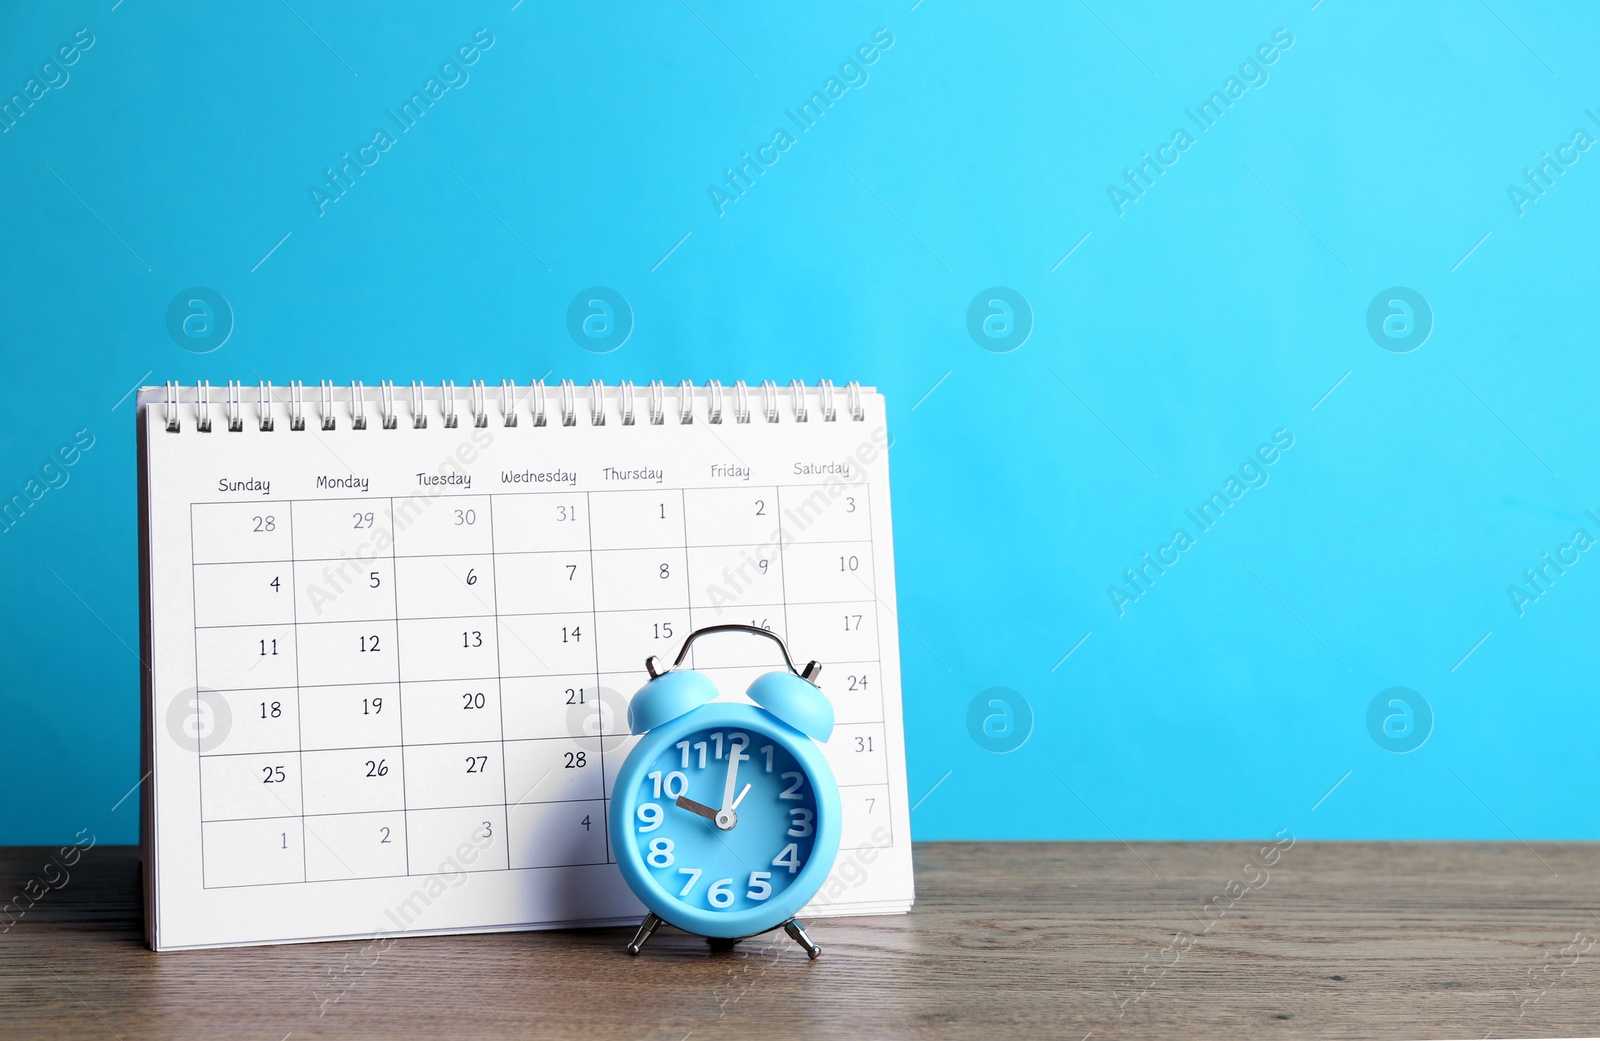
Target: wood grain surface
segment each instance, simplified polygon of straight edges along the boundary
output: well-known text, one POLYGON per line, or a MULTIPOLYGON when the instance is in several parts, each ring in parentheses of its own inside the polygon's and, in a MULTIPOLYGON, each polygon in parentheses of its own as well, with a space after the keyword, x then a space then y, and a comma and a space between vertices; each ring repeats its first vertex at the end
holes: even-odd
MULTIPOLYGON (((1500 1038, 1600 1035, 1600 846, 1568 843, 1301 843, 1274 851, 1270 843, 936 843, 917 846, 918 904, 910 916, 815 920, 811 932, 825 952, 815 963, 779 933, 714 954, 704 942, 664 928, 637 959, 622 952, 626 929, 500 934, 154 954, 141 944, 137 852, 125 847, 93 848, 21 918, 0 917, 0 1038, 253 1038, 659 1039, 872 1037, 890 1039, 1149 1037, 1500 1038)), ((9 900, 41 873, 52 849, 0 849, 0 895, 9 900)))

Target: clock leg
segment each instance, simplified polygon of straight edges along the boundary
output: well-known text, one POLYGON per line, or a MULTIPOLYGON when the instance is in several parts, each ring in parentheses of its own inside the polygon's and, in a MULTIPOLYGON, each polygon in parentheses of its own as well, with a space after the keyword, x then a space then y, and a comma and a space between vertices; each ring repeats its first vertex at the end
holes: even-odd
POLYGON ((662 923, 662 919, 653 913, 648 913, 640 926, 633 940, 625 947, 630 955, 638 955, 644 945, 662 923))
POLYGON ((803 948, 811 959, 815 959, 821 955, 821 948, 812 942, 803 925, 798 919, 791 919, 783 925, 785 932, 803 948))

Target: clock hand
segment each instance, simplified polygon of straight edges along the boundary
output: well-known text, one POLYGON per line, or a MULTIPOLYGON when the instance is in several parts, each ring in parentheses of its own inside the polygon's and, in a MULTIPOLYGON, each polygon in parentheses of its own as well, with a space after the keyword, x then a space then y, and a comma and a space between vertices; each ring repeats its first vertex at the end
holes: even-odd
POLYGON ((750 791, 752 787, 750 783, 746 783, 738 795, 733 801, 729 809, 736 809, 745 796, 750 791))
POLYGON ((719 812, 713 808, 680 795, 676 800, 676 805, 709 820, 715 821, 719 812))
POLYGON ((732 808, 718 810, 683 796, 678 796, 675 801, 677 806, 688 810, 713 822, 718 829, 724 831, 731 830, 737 823, 737 816, 732 808))
POLYGON ((728 769, 726 777, 722 806, 725 811, 731 811, 735 804, 735 793, 738 765, 742 761, 748 759, 744 752, 742 747, 730 747, 728 754, 728 769))

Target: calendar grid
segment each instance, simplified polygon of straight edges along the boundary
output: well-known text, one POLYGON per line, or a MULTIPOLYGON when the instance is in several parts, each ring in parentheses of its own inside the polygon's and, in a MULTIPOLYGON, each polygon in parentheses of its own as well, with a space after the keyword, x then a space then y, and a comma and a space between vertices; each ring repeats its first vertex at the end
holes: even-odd
MULTIPOLYGON (((205 857, 204 826, 204 741, 197 728, 196 739, 196 761, 197 803, 202 809, 202 840, 200 844, 200 876, 204 888, 207 878, 205 857)), ((193 622, 198 630, 199 602, 197 569, 191 565, 191 601, 193 622)), ((199 658, 199 644, 196 640, 193 659, 195 671, 194 706, 198 714, 200 704, 201 684, 199 658)), ((197 557, 195 542, 194 503, 189 506, 190 529, 189 534, 189 546, 191 563, 197 557)))
MULTIPOLYGON (((869 530, 871 530, 873 505, 869 488, 862 488, 869 530)), ((882 640, 881 627, 874 625, 874 649, 878 661, 882 661, 882 640)), ((892 810, 893 796, 892 786, 886 790, 886 809, 890 810, 888 818, 890 822, 892 843, 892 827, 894 818, 892 810)), ((868 591, 872 595, 874 602, 881 604, 876 588, 876 580, 868 591)), ((898 627, 899 619, 891 613, 894 624, 898 627)), ((881 703, 880 699, 880 715, 882 714, 881 703)))
POLYGON ((492 569, 494 609, 497 626, 495 643, 496 665, 496 705, 499 718, 501 759, 502 796, 505 809, 504 836, 508 851, 508 869, 510 865, 509 851, 512 847, 513 835, 511 821, 504 716, 504 689, 501 679, 502 669, 498 628, 499 610, 499 596, 498 553, 495 546, 495 523, 493 506, 494 496, 488 496, 487 513, 489 523, 491 560, 496 564, 492 569))
POLYGON ((774 496, 777 518, 777 523, 780 590, 780 596, 783 606, 784 632, 787 633, 791 630, 788 615, 787 574, 787 555, 784 550, 786 542, 783 536, 783 519, 782 487, 774 487, 774 496))
MULTIPOLYGON (((584 505, 585 545, 589 555, 590 617, 594 662, 595 694, 597 701, 601 698, 602 674, 600 651, 603 639, 598 620, 598 588, 593 565, 594 555, 594 539, 592 497, 586 492, 583 499, 584 505)), ((605 785, 604 762, 605 733, 603 707, 601 702, 598 728, 600 739, 598 746, 601 769, 601 804, 602 854, 605 862, 611 862, 611 838, 609 830, 608 793, 605 785)))
MULTIPOLYGON (((876 688, 883 653, 876 592, 854 569, 856 551, 869 577, 875 562, 869 501, 860 521, 817 523, 820 485, 464 493, 415 498, 335 498, 190 505, 191 582, 195 597, 196 671, 220 669, 222 693, 239 704, 265 693, 294 691, 294 750, 266 735, 258 743, 202 749, 202 779, 232 778, 210 803, 201 792, 203 886, 213 888, 423 875, 465 836, 455 830, 482 810, 497 849, 469 870, 527 870, 616 862, 607 809, 613 795, 608 764, 625 750, 627 727, 599 693, 634 672, 651 646, 675 648, 694 627, 727 620, 774 621, 807 658, 818 645, 860 651, 841 659, 867 688, 842 725, 857 727, 874 766, 854 767, 843 745, 831 749, 842 793, 893 788, 881 752, 885 705, 876 688), (205 865, 206 829, 228 828, 227 838, 279 819, 268 793, 245 783, 268 762, 297 763, 301 846, 295 876, 205 865), (251 671, 214 648, 238 647, 285 624, 294 668, 251 671), (284 539, 230 542, 205 529, 228 516, 288 515, 284 539), (225 603, 239 581, 261 581, 287 568, 289 610, 266 594, 225 603), (561 706, 555 690, 581 675, 594 683, 593 713, 561 706), (496 692, 496 715, 464 719, 458 691, 465 685, 496 692), (585 511, 583 529, 539 528, 538 513, 560 504, 585 511), (358 529, 381 527, 388 552, 349 552, 351 509, 358 529), (455 623, 493 643, 493 665, 479 665, 464 632, 451 652, 455 623), (380 826, 402 846, 392 857, 354 848, 380 826), (585 814, 597 838, 552 840, 552 828, 576 828, 585 814), (395 725, 363 712, 379 695, 394 702, 395 725), (588 568, 586 597, 551 578, 588 568), (500 770, 501 803, 482 802, 493 782, 492 769, 500 770), (572 767, 586 751, 599 783, 572 767), (848 636, 872 618, 872 642, 848 636), (336 738, 358 724, 364 736, 353 743, 336 738), (313 686, 306 686, 306 661, 318 662, 313 686), (571 618, 573 645, 557 642, 571 618), (856 538, 805 537, 855 530, 856 538), (655 582, 681 567, 682 582, 655 582), (331 583, 321 602, 307 591, 331 583), (395 764, 390 778, 381 773, 385 756, 395 764), (590 630, 579 650, 576 624, 590 630), (463 515, 476 510, 477 535, 463 515)), ((767 658, 720 642, 694 646, 687 664, 738 683, 771 667, 767 658)), ((844 848, 871 844, 865 829, 844 848)), ((840 684, 841 707, 859 697, 840 684)))
MULTIPOLYGON (((291 621, 295 660, 296 746, 301 749, 296 775, 300 793, 301 859, 302 880, 309 878, 307 830, 304 817, 305 803, 303 756, 304 741, 300 728, 301 713, 300 708, 299 644, 298 633, 298 607, 291 597, 291 621)), ((294 504, 291 500, 289 507, 289 529, 291 589, 296 587, 297 571, 294 550, 294 504)))
MULTIPOLYGON (((483 616, 477 613, 442 615, 407 615, 405 621, 446 621, 483 616)), ((864 597, 859 599, 831 598, 825 601, 802 601, 798 606, 834 604, 867 604, 876 602, 874 598, 864 597)), ((389 616, 375 616, 320 622, 300 622, 299 625, 327 625, 357 622, 389 621, 389 616)), ((519 618, 564 615, 572 612, 553 611, 549 612, 513 612, 495 613, 496 618, 519 618)), ((259 623, 234 623, 198 626, 194 627, 198 631, 236 628, 260 628, 259 623)), ((636 609, 614 608, 587 612, 598 616, 636 613, 636 609)), ((480 676, 461 676, 460 679, 492 679, 501 673, 486 673, 480 676)), ((694 650, 691 649, 689 664, 693 667, 694 650)), ((208 564, 200 566, 212 567, 220 564, 208 564)), ((787 608, 789 603, 777 605, 787 608)))
MULTIPOLYGON (((405 746, 404 689, 399 680, 402 675, 401 666, 402 649, 398 634, 398 622, 400 617, 399 592, 399 570, 397 564, 397 540, 392 538, 390 550, 391 584, 391 602, 393 606, 397 637, 395 641, 396 665, 396 709, 398 714, 400 734, 399 757, 401 804, 402 821, 407 822, 402 836, 405 874, 410 875, 410 844, 409 810, 405 772, 405 746)), ((395 524, 394 498, 389 496, 386 507, 386 523, 391 531, 395 524)))
POLYGON ((593 639, 597 709, 599 721, 598 730, 600 738, 598 745, 601 773, 601 805, 602 853, 604 861, 609 863, 611 859, 611 837, 609 833, 608 792, 605 785, 604 760, 605 735, 603 703, 599 701, 602 681, 601 677, 600 646, 601 636, 599 632, 597 605, 598 594, 593 565, 594 545, 592 503, 589 493, 584 494, 585 541, 591 565, 589 569, 591 631, 593 639))
MULTIPOLYGON (((392 814, 393 810, 381 809, 358 811, 346 811, 306 814, 303 819, 314 820, 323 818, 373 816, 392 814)), ((552 805, 575 805, 599 801, 589 797, 543 800, 544 803, 552 805)), ((884 782, 870 781, 866 782, 842 783, 836 786, 842 790, 854 788, 880 788, 885 786, 884 782)), ((221 818, 228 822, 242 822, 285 819, 281 816, 254 817, 241 816, 221 818)), ((428 807, 429 809, 446 810, 464 810, 480 808, 478 804, 454 804, 428 807)))

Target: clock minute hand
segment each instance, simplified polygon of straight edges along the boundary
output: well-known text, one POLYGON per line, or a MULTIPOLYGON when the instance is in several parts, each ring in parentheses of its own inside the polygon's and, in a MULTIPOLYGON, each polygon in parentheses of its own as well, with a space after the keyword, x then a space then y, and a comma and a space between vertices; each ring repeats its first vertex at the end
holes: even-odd
POLYGON ((723 811, 731 811, 736 803, 735 794, 737 779, 738 764, 749 757, 743 753, 743 747, 733 746, 728 750, 728 766, 722 804, 723 811))

